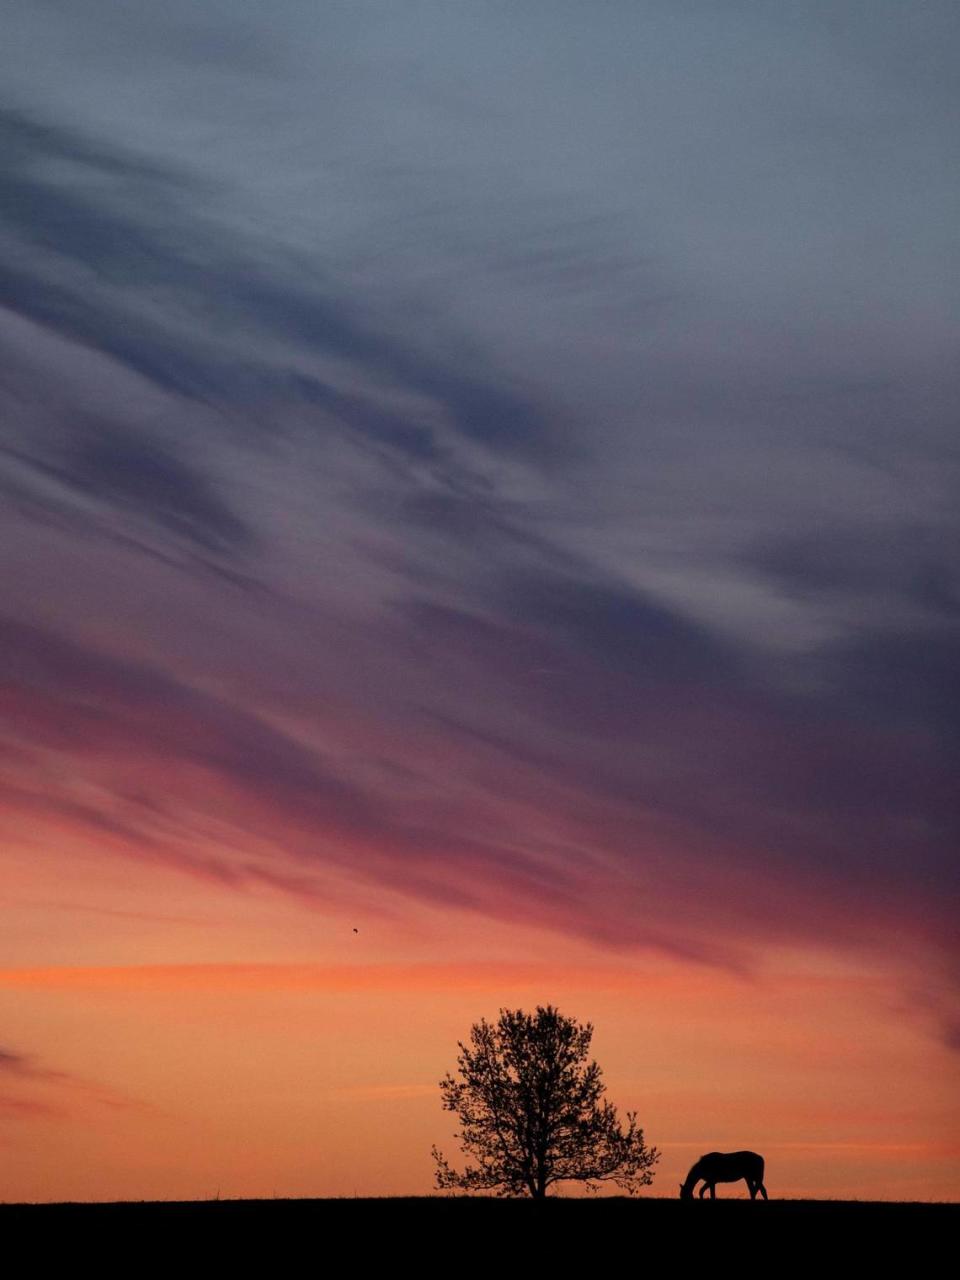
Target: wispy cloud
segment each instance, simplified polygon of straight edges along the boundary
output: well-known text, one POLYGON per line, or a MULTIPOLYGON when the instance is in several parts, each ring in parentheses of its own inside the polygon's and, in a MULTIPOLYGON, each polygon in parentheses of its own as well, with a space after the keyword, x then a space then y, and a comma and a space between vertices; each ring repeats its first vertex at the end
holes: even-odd
POLYGON ((75 1115, 85 1114, 89 1105, 118 1109, 142 1109, 145 1104, 119 1091, 71 1073, 46 1067, 33 1056, 1 1048, 0 1050, 0 1110, 13 1118, 29 1120, 67 1119, 75 1115))
POLYGON ((947 279, 956 223, 938 213, 955 199, 947 138, 954 24, 934 5, 921 18, 795 15, 779 26, 716 14, 518 16, 507 37, 492 11, 470 30, 439 6, 429 42, 389 5, 371 26, 344 9, 320 38, 297 3, 223 22, 183 4, 168 18, 128 13, 104 48, 75 13, 24 5, 4 63, 17 101, 2 111, 2 446, 4 797, 11 811, 139 861, 157 860, 237 888, 266 883, 316 901, 329 871, 392 894, 583 937, 607 948, 649 947, 743 972, 769 944, 846 946, 953 973, 959 735, 954 336, 947 279))

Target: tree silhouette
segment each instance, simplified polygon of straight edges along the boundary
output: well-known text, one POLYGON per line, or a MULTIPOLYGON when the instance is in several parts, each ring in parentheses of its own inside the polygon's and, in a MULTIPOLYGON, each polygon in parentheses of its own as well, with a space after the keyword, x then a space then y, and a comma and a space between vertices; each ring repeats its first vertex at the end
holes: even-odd
POLYGON ((456 1113, 461 1127, 456 1135, 465 1155, 474 1162, 461 1173, 454 1170, 434 1145, 438 1189, 495 1190, 501 1195, 524 1195, 543 1199, 552 1183, 580 1180, 593 1190, 606 1180, 631 1193, 653 1181, 652 1167, 660 1157, 656 1148, 647 1148, 634 1113, 626 1113, 627 1129, 622 1130, 615 1107, 600 1097, 605 1091, 598 1064, 587 1059, 594 1027, 563 1016, 553 1006, 537 1007, 535 1014, 501 1009, 496 1026, 482 1020, 471 1028, 469 1046, 459 1042, 458 1079, 448 1073, 440 1083, 443 1109, 456 1113))

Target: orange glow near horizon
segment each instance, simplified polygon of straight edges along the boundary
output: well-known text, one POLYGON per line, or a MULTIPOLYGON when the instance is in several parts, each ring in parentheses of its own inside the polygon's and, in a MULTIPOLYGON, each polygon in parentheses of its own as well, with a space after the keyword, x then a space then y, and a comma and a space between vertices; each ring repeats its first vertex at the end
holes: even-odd
POLYGON ((953 1091, 954 1055, 892 1003, 888 975, 825 953, 771 955, 749 976, 646 953, 626 957, 537 930, 522 931, 463 913, 414 911, 401 921, 375 901, 368 915, 321 914, 277 893, 191 884, 188 896, 177 874, 156 869, 149 903, 124 862, 104 861, 98 902, 74 900, 84 876, 59 881, 58 898, 42 858, 9 882, 0 910, 5 921, 28 923, 36 945, 6 929, 0 995, 4 1047, 23 1056, 0 1076, 0 1105, 5 1147, 0 1200, 427 1194, 432 1188, 431 1144, 457 1157, 450 1118, 440 1110, 438 1080, 456 1065, 456 1043, 479 1017, 495 1018, 499 1008, 551 1003, 596 1027, 593 1049, 616 1107, 637 1112, 647 1138, 663 1152, 649 1195, 670 1195, 702 1150, 754 1147, 766 1154, 771 1195, 899 1199, 953 1199, 960 1162, 953 1091))

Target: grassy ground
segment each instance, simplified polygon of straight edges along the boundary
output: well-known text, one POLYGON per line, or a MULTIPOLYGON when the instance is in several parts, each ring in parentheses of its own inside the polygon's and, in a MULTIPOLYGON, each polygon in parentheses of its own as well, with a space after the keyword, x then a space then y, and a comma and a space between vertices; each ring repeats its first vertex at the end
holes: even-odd
POLYGON ((369 1263, 414 1267, 415 1273, 460 1271, 511 1276, 520 1268, 551 1266, 563 1274, 654 1270, 673 1273, 679 1265, 707 1265, 724 1276, 746 1268, 752 1277, 797 1266, 828 1272, 871 1264, 884 1274, 895 1265, 926 1266, 943 1247, 952 1257, 960 1224, 960 1204, 905 1204, 851 1201, 768 1201, 722 1200, 687 1203, 657 1198, 554 1199, 539 1203, 464 1197, 239 1201, 0 1206, 0 1236, 6 1247, 26 1245, 37 1263, 53 1256, 127 1270, 144 1262, 177 1259, 270 1265, 272 1275, 302 1270, 304 1258, 311 1269, 365 1272, 369 1263))

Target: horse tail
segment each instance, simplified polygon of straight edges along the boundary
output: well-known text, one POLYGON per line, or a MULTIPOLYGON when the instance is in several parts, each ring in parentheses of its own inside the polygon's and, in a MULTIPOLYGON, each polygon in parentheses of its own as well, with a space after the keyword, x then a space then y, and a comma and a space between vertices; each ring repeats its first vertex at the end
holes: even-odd
POLYGON ((764 1184, 765 1168, 765 1162, 763 1157, 758 1154, 757 1159, 756 1192, 762 1195, 765 1201, 768 1199, 767 1192, 764 1184))

